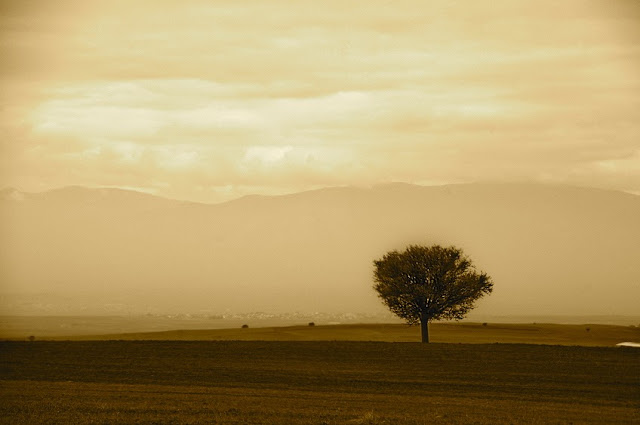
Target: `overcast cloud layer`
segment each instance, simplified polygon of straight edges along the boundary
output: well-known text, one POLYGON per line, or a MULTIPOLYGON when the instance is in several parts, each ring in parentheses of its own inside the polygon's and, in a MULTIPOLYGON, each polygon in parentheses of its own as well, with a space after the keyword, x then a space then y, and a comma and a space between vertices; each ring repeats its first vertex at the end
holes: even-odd
POLYGON ((33 192, 66 185, 109 186, 132 188, 175 198, 216 203, 251 193, 276 194, 332 185, 367 185, 392 181, 428 184, 486 181, 544 181, 640 192, 640 1, 502 1, 390 1, 356 2, 221 2, 2 2, 0 17, 1 44, 0 91, 0 184, 33 192))

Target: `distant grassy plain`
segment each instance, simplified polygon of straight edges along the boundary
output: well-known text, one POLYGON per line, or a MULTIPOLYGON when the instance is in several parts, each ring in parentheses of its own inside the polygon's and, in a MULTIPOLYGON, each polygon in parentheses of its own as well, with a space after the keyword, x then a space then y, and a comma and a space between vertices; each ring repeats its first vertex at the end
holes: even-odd
MULTIPOLYGON (((307 341, 373 341, 396 342, 420 342, 420 328, 399 324, 354 324, 350 325, 296 326, 222 329, 200 330, 179 330, 156 332, 143 332, 118 334, 51 337, 46 339, 59 340, 214 340, 307 341)), ((623 341, 640 341, 640 327, 606 325, 517 324, 463 323, 435 323, 430 325, 431 337, 432 342, 453 343, 515 343, 561 345, 604 346, 612 346, 623 341)))

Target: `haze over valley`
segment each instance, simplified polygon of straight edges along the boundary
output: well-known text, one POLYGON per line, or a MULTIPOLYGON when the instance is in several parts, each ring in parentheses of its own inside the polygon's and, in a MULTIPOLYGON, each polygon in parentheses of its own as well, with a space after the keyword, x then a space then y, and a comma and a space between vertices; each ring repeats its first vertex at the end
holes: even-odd
POLYGON ((464 249, 479 269, 488 272, 495 281, 495 292, 478 303, 477 315, 524 315, 534 317, 553 315, 637 315, 640 292, 640 196, 621 192, 543 184, 469 184, 426 187, 406 184, 388 184, 368 188, 336 187, 278 196, 250 196, 218 204, 204 204, 172 200, 126 190, 70 187, 39 193, 24 193, 9 189, 2 191, 0 203, 1 255, 1 310, 6 314, 106 314, 263 312, 274 313, 306 312, 387 314, 372 289, 372 261, 391 249, 402 249, 410 243, 456 245, 464 249))

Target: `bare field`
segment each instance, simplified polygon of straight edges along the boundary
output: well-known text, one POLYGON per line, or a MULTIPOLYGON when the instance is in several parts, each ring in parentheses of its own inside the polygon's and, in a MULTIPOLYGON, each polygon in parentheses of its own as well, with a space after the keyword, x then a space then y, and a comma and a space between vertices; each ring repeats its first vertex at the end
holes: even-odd
POLYGON ((640 418, 640 350, 630 348, 559 346, 515 344, 437 344, 328 341, 73 341, 0 342, 0 422, 5 423, 219 423, 242 424, 409 424, 606 423, 638 423, 640 418))
MULTIPOLYGON (((85 336, 81 335, 46 338, 54 340, 225 340, 296 341, 375 341, 398 342, 420 342, 420 328, 399 324, 355 324, 349 325, 300 326, 248 328, 193 330, 182 330, 85 336)), ((618 342, 631 341, 640 341, 640 328, 631 326, 599 325, 519 324, 503 324, 457 323, 435 323, 430 325, 432 342, 453 343, 512 343, 591 346, 615 346, 618 342)))

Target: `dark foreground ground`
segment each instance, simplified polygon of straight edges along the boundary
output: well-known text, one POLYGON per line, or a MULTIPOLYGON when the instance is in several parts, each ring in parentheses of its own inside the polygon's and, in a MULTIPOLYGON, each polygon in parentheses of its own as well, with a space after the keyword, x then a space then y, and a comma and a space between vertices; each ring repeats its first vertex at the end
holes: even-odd
POLYGON ((589 347, 510 344, 436 344, 369 342, 149 341, 108 341, 62 342, 0 342, 0 422, 10 424, 64 423, 218 423, 241 424, 400 424, 619 423, 640 423, 640 350, 631 348, 589 347))

